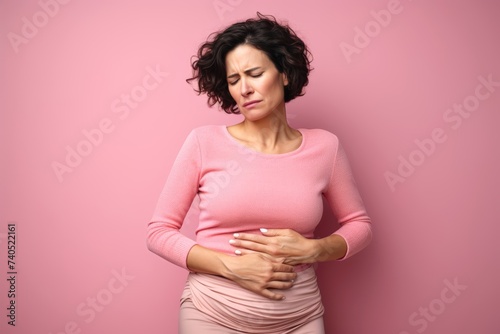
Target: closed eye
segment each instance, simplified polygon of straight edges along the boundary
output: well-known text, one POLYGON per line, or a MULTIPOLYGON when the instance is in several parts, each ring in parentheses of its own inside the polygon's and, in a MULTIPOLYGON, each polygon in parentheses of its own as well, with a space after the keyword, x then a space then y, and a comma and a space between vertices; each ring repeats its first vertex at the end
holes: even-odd
MULTIPOLYGON (((262 76, 263 72, 261 72, 257 74, 251 74, 250 76, 254 78, 258 78, 258 77, 262 76)), ((236 84, 239 80, 240 79, 236 79, 236 80, 229 82, 229 86, 230 84, 231 86, 236 84)))
POLYGON ((255 78, 257 77, 260 77, 263 73, 264 72, 259 72, 261 73, 250 75, 255 78))

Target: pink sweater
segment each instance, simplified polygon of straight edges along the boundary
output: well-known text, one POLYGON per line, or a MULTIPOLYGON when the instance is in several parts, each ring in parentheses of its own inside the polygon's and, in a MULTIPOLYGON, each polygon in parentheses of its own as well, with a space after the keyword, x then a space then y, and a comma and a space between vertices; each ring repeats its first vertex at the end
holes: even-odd
POLYGON ((191 131, 178 154, 162 192, 147 230, 147 246, 153 252, 179 266, 187 268, 186 259, 191 247, 196 244, 228 254, 234 254, 235 248, 228 242, 236 232, 260 233, 259 228, 290 228, 309 238, 314 238, 313 232, 322 217, 324 196, 341 227, 334 232, 346 239, 348 250, 344 260, 362 249, 371 241, 371 223, 355 184, 347 158, 336 136, 328 131, 317 129, 297 129, 304 135, 299 149, 283 154, 266 154, 247 148, 231 136, 224 125, 210 125, 197 128, 191 131), (181 234, 179 230, 195 196, 199 195, 199 225, 196 231, 196 241, 181 234))

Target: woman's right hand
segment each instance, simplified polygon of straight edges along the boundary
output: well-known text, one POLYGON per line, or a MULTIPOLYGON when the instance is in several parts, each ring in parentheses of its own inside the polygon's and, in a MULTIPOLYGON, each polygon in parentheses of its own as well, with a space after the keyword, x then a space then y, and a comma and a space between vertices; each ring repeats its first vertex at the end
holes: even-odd
POLYGON ((223 276, 235 282, 242 287, 273 300, 280 300, 284 299, 284 295, 271 290, 272 289, 282 290, 292 288, 293 282, 297 275, 294 271, 294 267, 283 263, 278 259, 274 259, 263 254, 256 253, 252 253, 236 257, 234 256, 229 256, 222 261, 227 269, 223 276))
POLYGON ((273 290, 283 290, 291 288, 297 275, 294 271, 294 267, 288 264, 284 264, 284 258, 275 258, 263 253, 251 253, 238 256, 230 255, 209 249, 199 245, 194 245, 189 252, 187 258, 187 266, 189 270, 196 272, 211 274, 221 276, 231 280, 246 289, 273 300, 279 300, 284 299, 284 295, 273 290))

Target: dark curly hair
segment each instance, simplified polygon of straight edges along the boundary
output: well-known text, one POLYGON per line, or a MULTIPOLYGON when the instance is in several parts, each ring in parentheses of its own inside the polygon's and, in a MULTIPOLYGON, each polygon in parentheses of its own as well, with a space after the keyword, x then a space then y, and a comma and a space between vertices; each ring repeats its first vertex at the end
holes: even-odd
POLYGON ((207 103, 211 107, 217 103, 228 114, 240 114, 237 105, 229 92, 226 76, 226 66, 225 62, 227 53, 242 44, 248 44, 265 53, 274 64, 278 71, 286 75, 289 83, 284 87, 284 101, 288 102, 297 97, 304 95, 303 89, 308 83, 308 76, 311 69, 310 64, 312 60, 312 55, 305 44, 288 25, 278 23, 273 15, 267 16, 257 12, 257 18, 253 18, 233 24, 222 31, 210 34, 207 41, 200 46, 197 56, 193 56, 191 65, 193 70, 193 76, 185 81, 189 83, 194 80, 198 80, 198 89, 194 90, 199 94, 206 93, 208 97, 207 103))

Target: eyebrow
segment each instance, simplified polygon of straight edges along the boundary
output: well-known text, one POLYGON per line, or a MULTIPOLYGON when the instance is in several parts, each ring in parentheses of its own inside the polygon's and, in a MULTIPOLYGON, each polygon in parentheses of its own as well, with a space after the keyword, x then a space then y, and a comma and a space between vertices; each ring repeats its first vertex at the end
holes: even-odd
MULTIPOLYGON (((248 69, 244 71, 244 73, 248 73, 261 68, 262 67, 254 67, 249 69, 248 69)), ((238 76, 238 75, 239 74, 235 73, 233 74, 232 74, 228 76, 227 75, 227 79, 232 78, 238 76)))

